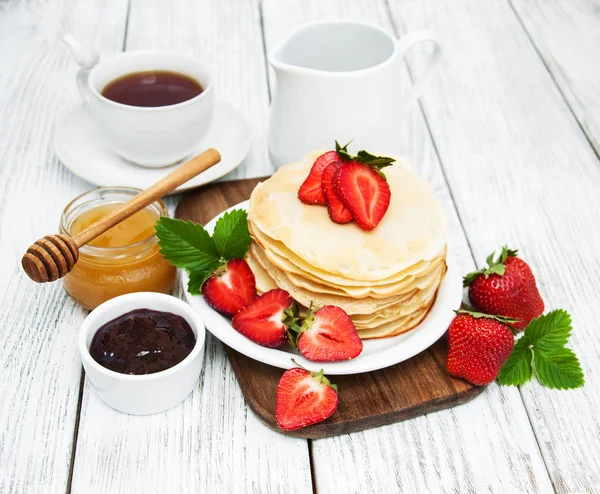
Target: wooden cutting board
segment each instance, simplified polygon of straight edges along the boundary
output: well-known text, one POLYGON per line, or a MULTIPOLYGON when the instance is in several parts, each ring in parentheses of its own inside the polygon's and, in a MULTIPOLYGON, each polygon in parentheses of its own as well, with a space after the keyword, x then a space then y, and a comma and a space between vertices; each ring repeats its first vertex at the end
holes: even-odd
MULTIPOLYGON (((251 359, 226 346, 227 354, 249 407, 265 425, 279 432, 295 437, 316 439, 354 432, 390 424, 467 402, 482 392, 484 388, 473 386, 463 380, 452 378, 445 369, 447 348, 446 339, 443 338, 427 350, 405 362, 375 372, 344 376, 331 376, 331 380, 339 386, 339 407, 331 418, 319 424, 291 432, 283 432, 277 425, 275 419, 275 396, 277 384, 284 370, 251 359)), ((184 196, 176 210, 176 217, 205 224, 222 211, 249 198, 251 192, 257 183, 263 179, 247 179, 213 184, 191 192, 184 196)))

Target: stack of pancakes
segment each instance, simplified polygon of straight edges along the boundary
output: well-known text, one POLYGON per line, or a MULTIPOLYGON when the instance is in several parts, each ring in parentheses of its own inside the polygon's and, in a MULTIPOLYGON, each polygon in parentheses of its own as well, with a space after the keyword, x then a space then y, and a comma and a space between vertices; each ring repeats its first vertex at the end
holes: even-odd
POLYGON ((396 335, 415 327, 425 318, 433 303, 446 270, 446 243, 447 223, 446 216, 434 197, 430 185, 411 170, 408 164, 400 158, 384 170, 391 190, 390 206, 381 223, 372 231, 363 231, 354 223, 339 225, 329 219, 326 207, 303 204, 297 197, 298 189, 307 176, 315 160, 322 152, 314 152, 299 162, 282 167, 270 178, 256 187, 251 195, 248 216, 249 229, 253 239, 247 260, 255 275, 259 294, 277 287, 287 290, 300 305, 316 309, 325 305, 335 305, 344 309, 352 319, 362 339, 396 335))

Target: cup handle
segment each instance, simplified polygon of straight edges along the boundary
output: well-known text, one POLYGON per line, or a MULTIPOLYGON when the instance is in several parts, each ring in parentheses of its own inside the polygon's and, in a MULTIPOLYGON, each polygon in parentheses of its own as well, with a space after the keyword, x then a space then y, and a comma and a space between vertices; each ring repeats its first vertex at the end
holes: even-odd
POLYGON ((80 68, 77 74, 76 79, 77 87, 80 94, 84 101, 84 107, 88 106, 91 99, 91 92, 89 86, 89 76, 91 71, 84 68, 80 68))
POLYGON ((405 35, 396 42, 397 49, 399 54, 399 59, 402 59, 411 48, 417 44, 424 41, 428 41, 433 43, 434 51, 425 69, 421 75, 413 81, 412 86, 404 98, 404 107, 406 107, 419 98, 424 88, 439 65, 441 58, 441 46, 435 35, 427 31, 414 31, 405 35))

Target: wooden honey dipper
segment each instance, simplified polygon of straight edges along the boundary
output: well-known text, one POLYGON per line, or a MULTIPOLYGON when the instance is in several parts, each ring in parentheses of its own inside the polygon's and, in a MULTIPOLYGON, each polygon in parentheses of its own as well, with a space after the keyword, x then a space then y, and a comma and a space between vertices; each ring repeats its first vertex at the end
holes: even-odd
POLYGON ((175 189, 182 184, 216 164, 222 159, 217 150, 210 148, 178 168, 148 188, 144 190, 91 225, 73 237, 58 234, 43 237, 31 245, 22 259, 22 266, 27 275, 35 282, 41 283, 58 280, 72 270, 79 257, 79 249, 83 246, 125 219, 146 207, 175 189))

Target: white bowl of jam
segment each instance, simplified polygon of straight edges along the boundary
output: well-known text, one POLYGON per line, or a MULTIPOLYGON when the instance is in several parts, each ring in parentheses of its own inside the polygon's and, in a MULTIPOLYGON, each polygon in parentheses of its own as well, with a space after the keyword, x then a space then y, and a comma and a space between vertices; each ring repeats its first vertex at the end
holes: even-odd
POLYGON ((80 329, 78 345, 83 366, 90 383, 104 403, 121 412, 137 415, 146 415, 162 412, 179 404, 194 390, 200 375, 204 356, 205 328, 201 318, 187 303, 175 297, 158 293, 140 292, 119 296, 100 305, 87 316, 80 329))

